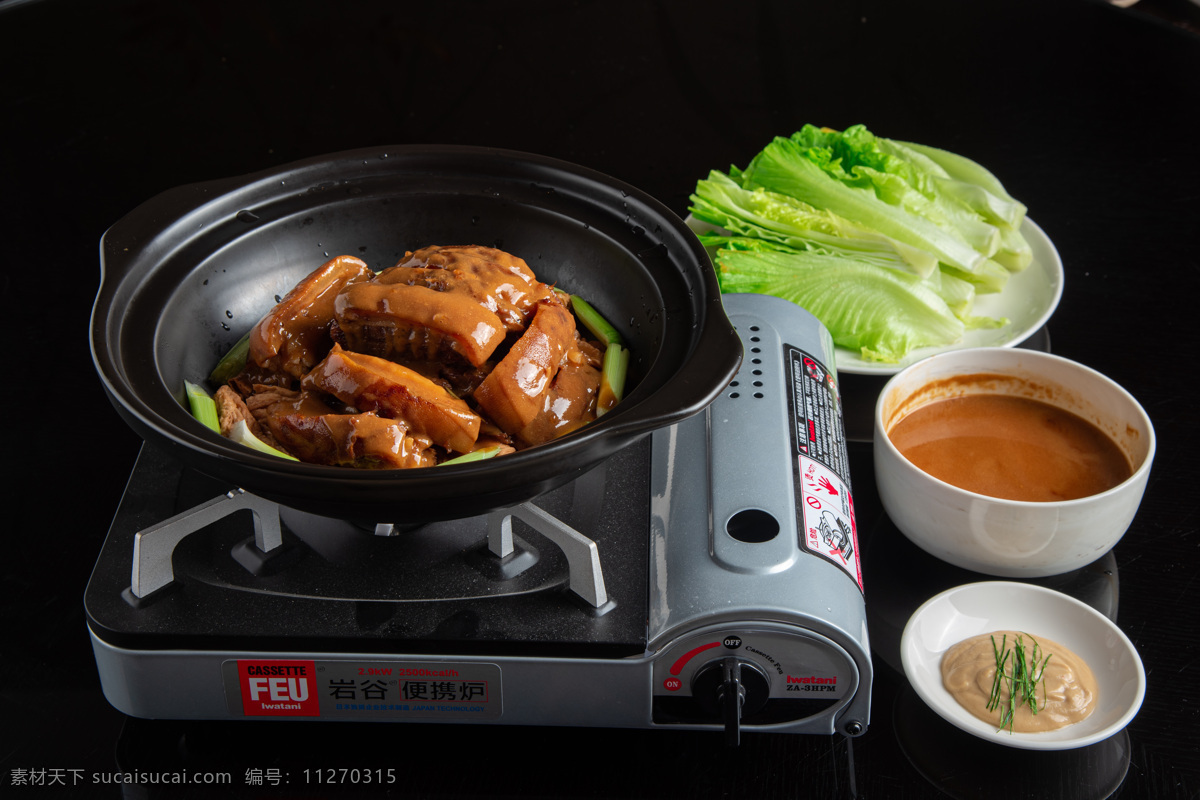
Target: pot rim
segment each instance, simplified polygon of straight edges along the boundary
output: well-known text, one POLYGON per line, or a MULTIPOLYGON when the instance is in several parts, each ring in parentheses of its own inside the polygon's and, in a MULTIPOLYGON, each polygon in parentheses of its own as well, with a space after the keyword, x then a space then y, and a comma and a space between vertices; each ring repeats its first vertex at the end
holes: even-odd
POLYGON ((634 186, 594 170, 545 156, 495 148, 458 145, 408 145, 364 148, 309 158, 244 175, 182 185, 149 199, 110 227, 101 238, 101 281, 92 310, 90 344, 94 364, 108 397, 125 420, 143 438, 164 440, 201 471, 251 484, 248 476, 262 472, 311 484, 322 483, 352 499, 393 486, 434 487, 450 480, 499 475, 497 463, 509 468, 491 489, 501 494, 523 483, 513 471, 565 471, 573 476, 599 459, 591 458, 577 468, 562 462, 593 446, 600 459, 659 427, 675 423, 705 408, 732 379, 742 358, 740 341, 725 315, 715 274, 706 252, 682 220, 659 201, 634 186), (684 264, 695 318, 684 332, 664 322, 659 351, 646 365, 644 378, 611 413, 570 435, 496 460, 417 470, 359 470, 287 461, 254 452, 195 427, 176 424, 160 411, 164 393, 181 405, 182 387, 144 386, 131 379, 122 348, 125 324, 119 310, 138 296, 142 284, 133 277, 157 274, 157 260, 194 240, 213 220, 224 223, 274 203, 324 195, 331 170, 339 174, 338 189, 360 181, 389 181, 406 174, 404 164, 429 162, 433 167, 415 170, 429 178, 440 163, 465 163, 474 168, 492 167, 506 181, 519 172, 546 179, 549 193, 594 192, 598 203, 617 203, 638 209, 662 228, 661 235, 684 247, 670 264, 684 264), (671 366, 660 363, 668 340, 685 356, 658 385, 646 379, 671 366))

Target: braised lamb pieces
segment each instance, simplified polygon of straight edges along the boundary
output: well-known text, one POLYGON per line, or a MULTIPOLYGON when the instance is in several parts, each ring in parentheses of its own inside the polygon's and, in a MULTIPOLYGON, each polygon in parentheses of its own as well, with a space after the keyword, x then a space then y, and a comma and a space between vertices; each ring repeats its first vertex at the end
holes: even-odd
POLYGON ((399 263, 376 274, 362 261, 351 256, 335 257, 305 278, 251 330, 246 367, 215 394, 224 433, 242 419, 261 440, 305 462, 366 468, 403 468, 427 466, 485 447, 499 446, 508 452, 546 442, 595 419, 602 357, 598 344, 582 336, 564 298, 535 276, 523 259, 497 249, 478 246, 430 247, 406 253, 399 263))

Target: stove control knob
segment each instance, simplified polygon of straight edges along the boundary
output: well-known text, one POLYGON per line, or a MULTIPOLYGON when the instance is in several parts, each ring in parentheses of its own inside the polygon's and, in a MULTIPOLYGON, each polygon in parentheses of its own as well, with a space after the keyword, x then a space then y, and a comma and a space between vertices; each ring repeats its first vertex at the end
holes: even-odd
POLYGON ((757 664, 732 656, 709 662, 699 669, 692 680, 692 695, 704 711, 721 721, 725 729, 727 744, 736 745, 740 742, 741 719, 761 709, 769 697, 769 678, 757 664))

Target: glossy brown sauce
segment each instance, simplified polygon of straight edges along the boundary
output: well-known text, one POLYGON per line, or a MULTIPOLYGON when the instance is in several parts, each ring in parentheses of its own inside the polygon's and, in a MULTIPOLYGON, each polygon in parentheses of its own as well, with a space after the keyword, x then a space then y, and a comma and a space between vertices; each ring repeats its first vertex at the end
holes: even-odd
POLYGON ((400 263, 377 273, 355 256, 335 256, 305 277, 255 326, 248 337, 245 367, 218 387, 215 399, 221 432, 230 436, 242 422, 254 438, 304 462, 367 468, 407 468, 431 465, 482 449, 504 453, 545 443, 596 419, 604 356, 597 342, 576 326, 567 295, 540 281, 522 258, 493 247, 435 245, 405 254, 400 263))
POLYGON ((1014 500, 1044 502, 1077 499, 1105 491, 1123 482, 1133 473, 1129 460, 1112 439, 1086 420, 1057 406, 1030 398, 998 394, 972 394, 938 400, 914 410, 890 429, 889 438, 905 457, 922 470, 946 482, 977 493, 1014 500))

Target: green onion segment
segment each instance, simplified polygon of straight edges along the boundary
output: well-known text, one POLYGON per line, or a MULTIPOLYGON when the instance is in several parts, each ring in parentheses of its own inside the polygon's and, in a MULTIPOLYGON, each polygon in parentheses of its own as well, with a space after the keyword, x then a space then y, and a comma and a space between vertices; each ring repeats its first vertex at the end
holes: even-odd
POLYGON ((217 433, 221 434, 215 402, 201 386, 190 382, 184 381, 186 395, 191 412, 195 418, 207 427, 217 433))
POLYGON ((252 433, 244 420, 239 420, 230 432, 229 438, 243 445, 262 453, 293 461, 298 461, 298 459, 266 444, 256 437, 252 433))
POLYGON ((497 455, 501 449, 499 446, 489 446, 456 457, 442 462, 438 466, 456 465, 489 459, 497 455))
POLYGON ((572 309, 585 327, 606 347, 615 344, 623 344, 621 336, 611 324, 588 303, 576 295, 572 295, 570 302, 572 309))
POLYGON ((213 384, 219 386, 224 384, 244 369, 248 354, 249 331, 221 358, 221 359, 210 374, 209 379, 213 384))
POLYGON ((610 411, 623 398, 624 390, 630 355, 629 350, 616 343, 608 345, 605 352, 602 369, 600 386, 598 392, 596 411, 597 418, 610 411))

